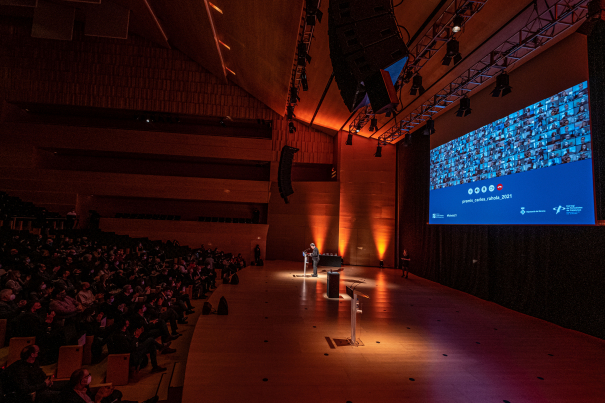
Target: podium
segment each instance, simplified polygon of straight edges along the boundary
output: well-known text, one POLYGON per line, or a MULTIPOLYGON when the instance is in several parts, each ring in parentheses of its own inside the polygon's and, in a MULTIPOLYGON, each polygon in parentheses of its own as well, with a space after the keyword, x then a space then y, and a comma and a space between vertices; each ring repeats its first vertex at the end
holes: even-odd
POLYGON ((351 337, 349 341, 351 345, 357 346, 361 345, 357 339, 357 334, 356 330, 357 326, 357 313, 362 314, 361 303, 360 305, 359 299, 360 297, 369 299, 370 297, 367 295, 357 291, 349 286, 347 286, 346 289, 347 293, 351 298, 351 337))
POLYGON ((293 277, 299 277, 306 278, 307 276, 306 272, 307 266, 310 261, 308 254, 303 251, 304 265, 303 268, 303 275, 298 275, 294 274, 293 277))

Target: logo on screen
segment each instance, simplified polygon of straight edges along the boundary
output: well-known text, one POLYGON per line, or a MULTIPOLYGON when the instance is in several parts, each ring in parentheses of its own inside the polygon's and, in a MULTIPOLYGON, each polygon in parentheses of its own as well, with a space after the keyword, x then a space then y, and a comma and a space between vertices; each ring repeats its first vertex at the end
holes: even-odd
POLYGON ((487 187, 485 186, 483 186, 481 190, 484 194, 487 190, 487 187))
POLYGON ((478 187, 475 188, 475 192, 477 195, 480 191, 480 188, 478 187))
POLYGON ((468 191, 468 194, 471 195, 473 194, 473 190, 471 187, 468 191))
POLYGON ((496 189, 495 188, 494 185, 490 185, 489 187, 489 191, 492 192, 496 189))
POLYGON ((564 211, 567 209, 561 205, 552 209, 556 211, 556 214, 559 214, 559 212, 564 211))
POLYGON ((497 186, 497 190, 499 190, 499 191, 503 189, 503 185, 502 184, 498 184, 497 186))
POLYGON ((524 207, 523 207, 521 207, 521 210, 520 212, 523 216, 526 212, 524 207))

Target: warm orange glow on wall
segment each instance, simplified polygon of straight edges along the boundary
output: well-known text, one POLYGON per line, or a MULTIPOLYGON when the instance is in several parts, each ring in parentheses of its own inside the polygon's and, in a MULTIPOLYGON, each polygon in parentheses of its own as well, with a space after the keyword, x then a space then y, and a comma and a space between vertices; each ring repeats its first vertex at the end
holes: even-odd
POLYGON ((209 2, 209 5, 217 11, 222 14, 223 14, 223 12, 220 8, 213 4, 214 3, 209 2))

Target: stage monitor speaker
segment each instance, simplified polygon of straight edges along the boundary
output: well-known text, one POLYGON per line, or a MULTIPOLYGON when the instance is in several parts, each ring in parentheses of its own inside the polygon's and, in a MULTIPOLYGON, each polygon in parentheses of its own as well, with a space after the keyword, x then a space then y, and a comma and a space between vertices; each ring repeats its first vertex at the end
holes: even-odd
POLYGON ((278 174, 278 185, 280 194, 287 204, 289 202, 287 197, 294 193, 291 182, 291 173, 294 155, 299 149, 294 147, 284 146, 281 151, 278 174))
POLYGON ((230 284, 235 285, 239 284, 239 278, 237 274, 235 274, 231 277, 230 284))
POLYGON ((329 14, 334 19, 334 23, 338 26, 350 24, 354 22, 380 16, 391 12, 391 0, 330 0, 329 7, 329 14))
POLYGON ((217 315, 228 315, 228 305, 226 300, 224 296, 223 295, 220 299, 219 304, 217 310, 217 315))
POLYGON ((339 286, 340 274, 337 270, 336 272, 331 271, 327 273, 327 287, 328 291, 327 292, 328 298, 339 298, 339 286))
POLYGON ((211 313, 212 309, 212 305, 209 302, 205 301, 202 310, 202 315, 208 315, 211 313))
POLYGON ((372 75, 365 82, 366 88, 371 106, 375 114, 382 114, 392 110, 400 103, 390 75, 388 71, 380 70, 379 72, 372 75))

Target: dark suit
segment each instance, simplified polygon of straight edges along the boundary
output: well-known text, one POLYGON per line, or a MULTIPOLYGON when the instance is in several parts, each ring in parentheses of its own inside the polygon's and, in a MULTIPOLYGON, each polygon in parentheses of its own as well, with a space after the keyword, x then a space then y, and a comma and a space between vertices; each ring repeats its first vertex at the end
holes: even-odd
POLYGON ((317 276, 317 267, 319 260, 319 253, 317 247, 313 248, 313 249, 311 253, 311 257, 313 262, 313 275, 316 276, 317 276))

